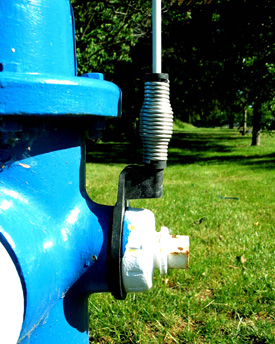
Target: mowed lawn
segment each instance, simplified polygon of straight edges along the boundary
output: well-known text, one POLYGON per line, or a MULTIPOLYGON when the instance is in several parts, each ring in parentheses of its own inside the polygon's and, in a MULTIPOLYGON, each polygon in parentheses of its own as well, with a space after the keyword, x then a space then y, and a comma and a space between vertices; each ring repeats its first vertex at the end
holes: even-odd
MULTIPOLYGON (((153 288, 145 293, 128 294, 126 301, 116 301, 110 294, 95 294, 89 298, 90 323, 90 343, 251 343, 256 344, 275 343, 275 135, 262 135, 262 145, 258 147, 251 147, 251 134, 243 137, 236 130, 222 129, 187 129, 177 130, 170 145, 169 161, 164 178, 164 195, 162 199, 131 202, 131 206, 150 209, 155 213, 157 230, 163 225, 167 226, 172 234, 190 235, 190 269, 171 271, 164 277, 160 277, 159 272, 155 271, 153 288)), ((116 200, 117 184, 119 173, 128 163, 133 163, 140 152, 136 152, 132 145, 125 143, 101 143, 95 145, 88 155, 87 172, 87 189, 92 199, 100 203, 114 205, 116 200)))

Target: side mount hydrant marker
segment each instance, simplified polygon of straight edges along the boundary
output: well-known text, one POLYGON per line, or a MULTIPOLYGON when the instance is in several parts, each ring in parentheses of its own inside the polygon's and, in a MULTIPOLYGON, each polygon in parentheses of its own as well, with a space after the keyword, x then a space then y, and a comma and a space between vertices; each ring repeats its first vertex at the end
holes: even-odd
POLYGON ((189 236, 170 236, 169 231, 165 226, 160 233, 155 233, 154 217, 152 213, 130 208, 130 199, 157 198, 162 197, 163 181, 163 171, 166 166, 168 154, 168 146, 173 130, 173 113, 170 103, 170 95, 168 74, 161 73, 161 0, 153 0, 153 8, 152 20, 153 24, 152 55, 152 74, 145 74, 145 97, 140 116, 140 134, 143 144, 143 166, 128 166, 121 173, 119 178, 117 204, 114 208, 109 253, 109 285, 114 297, 123 300, 129 291, 144 291, 152 287, 152 275, 154 269, 159 269, 162 276, 166 273, 168 268, 187 268, 189 259, 189 236))
POLYGON ((85 176, 85 137, 97 138, 105 117, 121 117, 121 90, 114 84, 105 80, 102 73, 87 73, 77 77, 76 44, 74 34, 74 18, 69 0, 31 0, 0 0, 0 241, 0 343, 7 344, 89 344, 88 297, 91 293, 110 292, 118 299, 124 299, 129 291, 145 291, 152 286, 152 271, 158 268, 163 276, 169 268, 186 268, 188 264, 189 237, 170 235, 166 226, 156 233, 154 215, 149 210, 129 208, 130 199, 162 198, 163 184, 163 171, 166 166, 167 148, 172 132, 173 113, 170 105, 168 74, 161 74, 161 1, 154 1, 154 16, 158 13, 154 42, 155 47, 153 74, 146 76, 145 99, 141 113, 141 134, 144 145, 144 166, 127 166, 121 173, 119 179, 117 203, 114 207, 96 204, 87 196, 85 176))

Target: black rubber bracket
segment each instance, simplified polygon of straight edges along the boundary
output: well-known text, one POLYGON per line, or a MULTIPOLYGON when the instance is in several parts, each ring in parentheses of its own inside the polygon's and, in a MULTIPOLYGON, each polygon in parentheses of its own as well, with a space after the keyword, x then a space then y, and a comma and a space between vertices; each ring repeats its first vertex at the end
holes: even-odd
POLYGON ((125 211, 129 205, 129 201, 135 199, 143 199, 158 198, 162 197, 163 183, 163 169, 156 169, 155 166, 148 165, 144 166, 137 166, 129 165, 120 174, 119 178, 117 202, 113 211, 113 218, 112 227, 110 232, 108 266, 108 281, 109 289, 114 297, 119 300, 124 300, 127 294, 123 286, 122 275, 122 234, 125 211))
POLYGON ((153 81, 164 82, 168 83, 169 81, 169 74, 165 73, 147 73, 145 76, 145 82, 148 81, 153 81))

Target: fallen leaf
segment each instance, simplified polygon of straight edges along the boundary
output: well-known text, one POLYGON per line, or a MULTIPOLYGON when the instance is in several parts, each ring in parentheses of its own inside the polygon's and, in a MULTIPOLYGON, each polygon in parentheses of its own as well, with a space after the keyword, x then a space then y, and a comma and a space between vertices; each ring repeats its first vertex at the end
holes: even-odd
POLYGON ((247 259, 242 255, 243 256, 237 256, 236 259, 243 264, 246 263, 247 259))
POLYGON ((246 263, 247 259, 243 256, 241 256, 240 260, 242 264, 246 263))
POLYGON ((236 266, 230 265, 226 265, 230 268, 238 269, 238 267, 236 266))

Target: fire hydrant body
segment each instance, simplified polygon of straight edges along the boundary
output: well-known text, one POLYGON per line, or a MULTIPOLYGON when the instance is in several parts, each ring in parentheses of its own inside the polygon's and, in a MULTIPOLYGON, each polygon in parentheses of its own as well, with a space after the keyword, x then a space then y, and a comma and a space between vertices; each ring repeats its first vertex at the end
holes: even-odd
POLYGON ((46 339, 52 343, 87 343, 87 296, 92 292, 108 290, 106 274, 107 241, 111 218, 112 208, 95 204, 85 195, 85 164, 81 133, 74 129, 75 121, 61 127, 61 123, 45 121, 42 128, 38 121, 32 120, 32 124, 27 122, 25 127, 17 135, 21 136, 17 144, 9 149, 11 156, 21 153, 13 163, 2 166, 0 189, 1 242, 17 256, 15 263, 21 278, 25 301, 24 324, 20 337, 22 343, 46 343, 46 339), (78 281, 79 287, 71 288, 78 281))
POLYGON ((117 204, 113 207, 94 203, 87 195, 85 185, 85 131, 91 128, 95 136, 98 129, 102 128, 102 118, 121 116, 121 91, 117 86, 104 80, 103 74, 89 72, 81 77, 76 76, 77 69, 74 30, 74 18, 69 0, 1 0, 0 5, 0 244, 0 343, 11 344, 19 343, 26 344, 88 344, 88 296, 92 293, 110 291, 118 299, 124 299, 127 292, 146 290, 151 287, 153 269, 157 267, 164 273, 168 267, 188 267, 188 238, 176 238, 176 245, 162 245, 170 238, 165 230, 163 236, 155 236, 153 213, 129 208, 129 200, 140 198, 156 198, 162 195, 162 171, 156 163, 151 166, 129 166, 120 174, 117 204), (145 226, 149 227, 151 242, 142 243, 145 226), (151 261, 144 262, 145 252, 151 261), (169 250, 177 256, 176 260, 169 254, 169 250))
MULTIPOLYGON (((103 116, 120 116, 121 92, 117 86, 104 80, 101 74, 91 74, 76 77, 76 62, 73 14, 69 0, 49 0, 45 1, 7 0, 0 3, 0 119, 0 239, 3 255, 8 253, 19 276, 16 292, 22 305, 17 304, 17 317, 12 309, 1 304, 1 320, 0 343, 15 343, 18 339, 20 343, 88 343, 87 297, 91 292, 108 291, 106 276, 107 246, 112 208, 93 203, 85 193, 85 155, 84 134, 87 127, 97 127, 97 119, 103 116)), ((16 298, 11 287, 6 285, 10 272, 1 267, 1 287, 6 293, 3 298, 16 298)))

